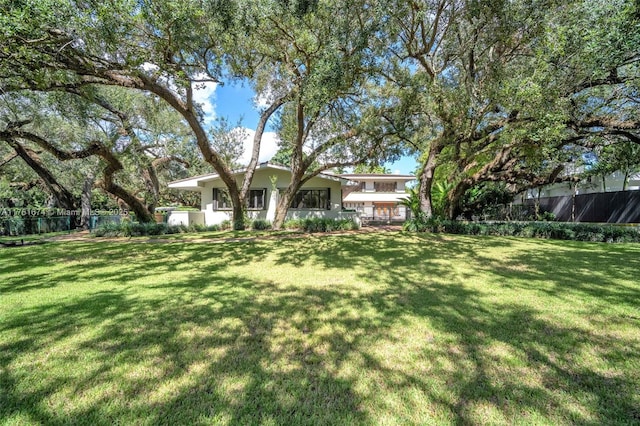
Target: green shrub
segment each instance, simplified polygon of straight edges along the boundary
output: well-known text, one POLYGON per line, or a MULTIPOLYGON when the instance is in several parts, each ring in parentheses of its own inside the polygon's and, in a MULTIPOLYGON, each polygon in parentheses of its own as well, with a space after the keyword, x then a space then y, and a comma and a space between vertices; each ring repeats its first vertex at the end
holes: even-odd
POLYGON ((358 223, 353 220, 349 219, 343 219, 338 221, 338 225, 340 230, 346 231, 353 230, 357 230, 360 228, 359 227, 358 223))
POLYGON ((441 232, 455 234, 478 235, 511 236, 533 238, 602 242, 640 242, 640 230, 636 227, 630 227, 611 225, 562 223, 558 222, 470 222, 441 220, 433 217, 427 220, 419 218, 414 218, 404 223, 404 230, 411 232, 441 232))
POLYGON ((121 227, 121 223, 107 223, 97 228, 93 231, 93 235, 97 237, 114 237, 122 235, 121 227))
POLYGON ((165 223, 154 223, 150 224, 146 224, 145 229, 146 235, 163 235, 167 233, 167 224, 165 223))
POLYGON ((193 224, 189 226, 189 232, 202 232, 206 231, 206 226, 203 224, 193 224))
MULTIPOLYGON (((421 211, 420 214, 415 215, 410 219, 406 221, 403 225, 403 229, 410 232, 445 232, 443 228, 444 221, 437 217, 436 216, 427 218, 421 211)), ((453 233, 452 231, 447 231, 453 233)))
POLYGON ((93 235, 97 237, 113 237, 124 236, 128 237, 135 236, 154 236, 168 234, 176 234, 192 232, 220 231, 220 225, 213 225, 207 226, 199 224, 195 224, 187 226, 183 224, 175 225, 168 225, 164 223, 140 223, 128 221, 124 221, 121 223, 111 223, 103 225, 93 230, 93 235))
POLYGON ((123 236, 127 237, 136 236, 153 236, 162 235, 168 233, 175 233, 177 227, 169 227, 164 223, 142 223, 127 221, 122 221, 124 222, 106 224, 95 229, 93 233, 95 237, 114 237, 123 236))
POLYGON ((302 220, 302 228, 306 232, 311 233, 339 231, 359 229, 357 223, 350 219, 339 219, 317 218, 309 218, 302 220))
POLYGON ((126 221, 128 222, 123 222, 121 228, 123 236, 131 237, 132 236, 154 236, 166 234, 167 229, 167 225, 163 223, 146 223, 130 222, 126 221))
POLYGON ((309 218, 303 220, 302 225, 302 229, 306 232, 312 233, 321 232, 326 232, 327 228, 326 221, 316 218, 309 218))
POLYGON ((547 211, 543 211, 543 212, 538 214, 538 220, 543 221, 555 221, 556 219, 556 215, 552 212, 547 211))
POLYGON ((166 233, 169 234, 178 234, 183 232, 181 226, 179 225, 168 225, 167 228, 166 233))
POLYGON ((527 238, 531 238, 534 237, 535 231, 534 227, 529 224, 525 224, 521 229, 519 233, 519 236, 527 238))
POLYGON ((424 232, 424 229, 421 228, 421 224, 414 218, 413 218, 404 222, 403 226, 403 230, 409 232, 424 232))
MULTIPOLYGON (((219 225, 214 225, 206 226, 197 224, 186 226, 184 224, 168 226, 166 223, 140 223, 129 221, 125 221, 119 224, 108 224, 95 229, 93 232, 96 237, 111 237, 124 236, 128 237, 137 236, 148 236, 194 232, 217 231, 226 229, 230 229, 231 221, 226 221, 219 225)), ((359 228, 358 224, 351 219, 307 218, 309 219, 301 219, 289 220, 284 223, 284 229, 300 229, 310 233, 355 230, 359 228)), ((256 230, 264 230, 271 229, 272 225, 268 220, 257 219, 250 223, 251 229, 256 230)))
POLYGON ((283 224, 283 228, 288 230, 295 229, 302 229, 303 227, 303 221, 299 219, 292 219, 285 221, 283 224))
POLYGON ((251 228, 254 230, 264 230, 271 229, 271 222, 267 220, 259 219, 255 219, 251 224, 251 228))

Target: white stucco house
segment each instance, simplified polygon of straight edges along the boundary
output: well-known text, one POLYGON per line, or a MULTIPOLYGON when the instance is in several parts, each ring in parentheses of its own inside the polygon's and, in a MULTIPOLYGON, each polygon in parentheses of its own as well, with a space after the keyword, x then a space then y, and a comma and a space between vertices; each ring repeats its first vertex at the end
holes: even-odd
POLYGON ((365 220, 382 221, 405 221, 408 217, 408 209, 399 203, 408 197, 407 188, 407 183, 416 180, 415 176, 411 175, 389 174, 342 174, 341 177, 349 180, 349 184, 343 186, 343 208, 354 210, 359 213, 360 217, 365 220))
MULTIPOLYGON (((232 219, 232 206, 225 185, 217 173, 213 173, 174 181, 168 184, 169 188, 199 192, 201 196, 201 212, 171 212, 167 222, 172 225, 181 224, 188 225, 192 224, 213 225, 232 219)), ((321 173, 304 184, 296 195, 288 212, 287 219, 294 219, 314 217, 329 218, 350 218, 356 215, 342 212, 342 185, 348 183, 345 178, 331 174, 321 173)), ((268 163, 260 163, 255 171, 247 200, 247 213, 250 219, 274 220, 280 192, 288 186, 291 176, 290 170, 285 167, 268 163)), ((246 170, 239 170, 235 174, 237 180, 240 185, 246 170)))

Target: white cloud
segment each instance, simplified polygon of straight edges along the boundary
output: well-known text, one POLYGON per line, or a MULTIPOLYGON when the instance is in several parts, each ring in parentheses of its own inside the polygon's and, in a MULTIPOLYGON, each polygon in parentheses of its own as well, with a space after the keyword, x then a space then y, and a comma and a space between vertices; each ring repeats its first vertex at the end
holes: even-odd
POLYGON ((262 93, 256 95, 253 100, 255 107, 259 110, 265 109, 270 106, 270 93, 262 93))
MULTIPOLYGON (((201 83, 195 83, 194 86, 193 95, 194 101, 200 105, 205 116, 205 122, 210 123, 216 118, 215 103, 215 93, 217 86, 217 82, 205 82, 201 83)), ((194 79, 203 79, 207 77, 202 75, 196 75, 194 79)))
MULTIPOLYGON (((264 132, 262 138, 259 157, 259 162, 264 162, 270 160, 278 150, 278 138, 276 132, 264 132)), ((239 159, 240 163, 245 165, 249 163, 251 155, 251 151, 253 146, 253 139, 255 135, 255 130, 246 128, 245 131, 247 135, 244 141, 244 155, 239 159)))
POLYGON ((399 169, 395 169, 393 172, 393 174, 397 175, 401 174, 401 171, 399 169))
POLYGON ((146 62, 141 65, 140 68, 147 73, 157 79, 158 82, 165 84, 168 89, 172 92, 178 94, 180 91, 176 85, 174 80, 164 72, 161 72, 160 68, 155 64, 146 62))

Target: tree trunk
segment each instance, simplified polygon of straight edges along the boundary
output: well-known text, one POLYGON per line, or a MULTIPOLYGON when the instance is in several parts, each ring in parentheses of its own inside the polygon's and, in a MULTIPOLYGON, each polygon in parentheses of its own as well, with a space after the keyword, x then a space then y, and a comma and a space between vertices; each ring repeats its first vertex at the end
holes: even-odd
POLYGON ((251 183, 258 164, 261 142, 268 120, 285 102, 288 96, 284 96, 277 99, 266 109, 262 113, 258 122, 254 136, 252 150, 251 158, 246 170, 240 190, 240 196, 244 198, 249 194, 251 183))
POLYGON ((229 196, 231 200, 232 204, 232 215, 233 213, 232 222, 233 230, 242 230, 246 229, 245 221, 247 216, 246 213, 246 204, 245 200, 240 198, 240 192, 237 186, 227 185, 229 196))
POLYGON ((160 191, 158 177, 155 169, 151 163, 147 163, 142 171, 142 175, 145 182, 146 191, 148 196, 147 206, 150 213, 154 212, 159 200, 160 195, 160 191))
POLYGON ((102 159, 107 162, 107 166, 103 169, 103 179, 99 184, 104 190, 122 200, 135 214, 138 221, 145 223, 151 223, 155 221, 154 217, 142 200, 138 198, 133 194, 123 187, 117 184, 114 180, 115 173, 124 169, 123 165, 117 157, 106 147, 100 146, 99 154, 102 159))
POLYGON ((102 184, 102 188, 109 193, 121 199, 134 213, 138 222, 151 223, 155 221, 154 216, 149 211, 143 202, 125 189, 111 181, 102 184))
POLYGON ((291 189, 290 185, 281 195, 278 202, 272 227, 275 230, 280 230, 285 222, 287 213, 291 203, 294 193, 291 189))
POLYGON ((300 166, 301 160, 301 154, 299 151, 297 158, 294 153, 292 168, 291 180, 286 190, 282 193, 278 202, 272 227, 274 229, 281 229, 286 219, 287 213, 294 197, 304 182, 303 180, 304 174, 300 166))
POLYGON ((245 218, 246 220, 246 211, 245 207, 243 203, 239 203, 237 204, 233 203, 233 230, 246 230, 245 218))
MULTIPOLYGON (((239 197, 240 192, 233 172, 218 152, 212 149, 207 131, 203 125, 197 111, 193 106, 192 86, 187 87, 187 103, 183 102, 173 91, 159 83, 158 81, 140 74, 137 79, 129 79, 126 83, 137 88, 151 92, 164 100, 178 112, 185 120, 194 133, 196 143, 202 153, 204 160, 212 166, 228 189, 233 207, 233 230, 245 230, 244 222, 246 210, 245 201, 239 197)), ((252 172, 248 168, 246 172, 252 176, 252 172)), ((106 77, 111 81, 111 75, 106 77)), ((247 187, 251 184, 248 182, 247 187)))
POLYGON ((84 180, 82 192, 81 197, 81 216, 80 227, 84 230, 90 229, 91 207, 91 192, 93 187, 94 179, 93 174, 89 174, 84 180))
POLYGON ((424 214, 428 218, 433 216, 433 207, 431 194, 434 178, 434 174, 437 167, 437 160, 438 156, 442 150, 442 144, 435 142, 430 146, 428 157, 423 167, 420 177, 419 197, 420 201, 420 209, 424 214))
POLYGON ((471 186, 471 184, 465 180, 459 183, 453 188, 449 194, 448 219, 453 220, 460 215, 462 211, 460 205, 461 200, 465 193, 471 186))
POLYGON ((69 210, 75 210, 77 206, 75 197, 65 187, 61 185, 39 159, 36 153, 24 147, 13 139, 7 140, 10 146, 14 149, 16 153, 40 178, 44 183, 56 201, 57 206, 69 210))

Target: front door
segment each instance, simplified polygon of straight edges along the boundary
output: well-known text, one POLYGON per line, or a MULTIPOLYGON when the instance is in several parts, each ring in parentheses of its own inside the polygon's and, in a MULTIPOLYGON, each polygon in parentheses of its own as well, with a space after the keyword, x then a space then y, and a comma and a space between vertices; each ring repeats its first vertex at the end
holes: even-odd
POLYGON ((374 203, 374 217, 377 219, 383 219, 388 220, 392 217, 396 215, 396 209, 397 207, 395 203, 374 203))

